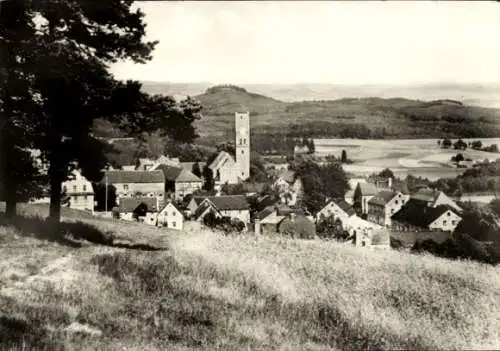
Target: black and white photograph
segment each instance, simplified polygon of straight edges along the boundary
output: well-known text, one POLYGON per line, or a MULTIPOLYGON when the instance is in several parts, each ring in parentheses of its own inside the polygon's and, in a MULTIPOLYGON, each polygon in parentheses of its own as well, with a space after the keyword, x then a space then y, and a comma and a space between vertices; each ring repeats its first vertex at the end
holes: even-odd
POLYGON ((500 1, 289 1, 0 0, 0 351, 128 350, 141 351, 225 350, 230 351, 446 350, 500 350, 500 1))

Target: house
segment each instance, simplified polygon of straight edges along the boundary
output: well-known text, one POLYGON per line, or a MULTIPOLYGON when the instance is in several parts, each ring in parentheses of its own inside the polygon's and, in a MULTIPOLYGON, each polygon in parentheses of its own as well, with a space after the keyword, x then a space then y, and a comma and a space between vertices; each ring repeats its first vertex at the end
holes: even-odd
POLYGON ((369 236, 372 231, 382 229, 382 226, 372 222, 365 220, 361 218, 356 215, 353 215, 346 220, 343 224, 343 229, 349 233, 350 237, 357 238, 357 239, 369 236))
POLYGON ((378 192, 376 186, 372 183, 365 182, 367 183, 358 183, 355 189, 353 199, 353 205, 358 215, 364 215, 368 213, 369 204, 369 200, 375 196, 378 192))
POLYGON ((173 203, 169 202, 159 211, 158 216, 157 225, 166 227, 171 229, 182 230, 184 223, 184 215, 176 207, 173 203))
POLYGON ((353 207, 343 199, 336 200, 332 200, 327 203, 316 215, 316 223, 319 223, 328 218, 333 217, 334 220, 339 220, 343 223, 351 216, 355 214, 355 211, 353 207))
POLYGON ((408 202, 396 213, 392 217, 392 229, 398 231, 425 231, 429 230, 440 231, 446 231, 453 232, 461 220, 461 217, 459 216, 454 208, 447 204, 434 207, 430 205, 425 201, 420 199, 410 198, 408 202))
POLYGON ((194 168, 195 165, 198 164, 201 174, 203 174, 203 169, 205 168, 206 164, 206 162, 180 162, 180 166, 188 171, 193 172, 194 168))
POLYGON ((117 209, 120 219, 128 220, 131 221, 135 220, 144 222, 150 225, 156 225, 159 205, 159 200, 155 198, 147 197, 131 197, 127 198, 122 198, 117 209))
POLYGON ((355 236, 355 245, 359 247, 366 247, 370 249, 377 249, 386 250, 391 248, 390 239, 391 239, 390 234, 388 230, 384 228, 373 229, 375 230, 364 231, 358 232, 355 236))
POLYGON ((203 201, 208 196, 202 197, 204 196, 193 196, 189 201, 186 206, 186 210, 193 215, 203 201))
POLYGON ((226 196, 209 196, 204 199, 196 210, 193 217, 198 221, 202 221, 204 216, 211 211, 215 212, 217 216, 224 217, 228 217, 232 219, 238 219, 246 224, 250 222, 250 207, 244 195, 228 195, 226 196))
POLYGON ((302 195, 302 182, 300 178, 296 176, 295 172, 291 170, 284 170, 279 174, 277 178, 274 182, 272 186, 279 194, 282 203, 287 204, 291 206, 295 206, 302 195))
POLYGON ((403 205, 409 200, 410 196, 399 192, 388 190, 384 190, 379 192, 373 197, 368 201, 369 207, 368 205, 367 219, 372 222, 379 224, 385 227, 390 227, 391 223, 391 216, 400 210, 403 205))
POLYGON ((89 211, 94 212, 94 192, 93 188, 92 183, 82 176, 79 171, 73 171, 73 179, 66 181, 62 183, 62 189, 63 193, 67 196, 67 203, 69 208, 80 210, 85 210, 89 211))
POLYGON ((163 172, 165 180, 165 191, 173 193, 175 199, 181 200, 187 195, 192 194, 197 191, 201 189, 203 184, 202 180, 191 172, 181 167, 169 166, 170 165, 161 164, 155 170, 163 172))
POLYGON ((106 171, 102 181, 109 185, 113 185, 116 189, 117 198, 139 196, 158 197, 163 200, 165 189, 165 178, 162 171, 128 171, 119 170, 115 171, 106 171))
POLYGON ((422 188, 410 196, 412 199, 419 200, 426 203, 429 207, 436 207, 440 205, 447 205, 453 208, 458 213, 462 212, 462 208, 457 205, 453 200, 441 191, 438 191, 434 189, 422 188))
POLYGON ((161 155, 155 160, 153 166, 148 170, 156 170, 161 165, 165 165, 177 167, 181 167, 181 163, 179 159, 180 158, 171 158, 167 156, 163 155, 161 155))
POLYGON ((258 234, 263 233, 261 234, 278 233, 278 226, 281 221, 295 211, 288 206, 283 204, 278 205, 274 205, 268 206, 261 211, 256 214, 254 219, 255 225, 260 227, 260 230, 254 230, 258 234))
POLYGON ((155 161, 154 159, 146 158, 139 158, 136 165, 135 170, 144 171, 148 171, 155 165, 155 161))

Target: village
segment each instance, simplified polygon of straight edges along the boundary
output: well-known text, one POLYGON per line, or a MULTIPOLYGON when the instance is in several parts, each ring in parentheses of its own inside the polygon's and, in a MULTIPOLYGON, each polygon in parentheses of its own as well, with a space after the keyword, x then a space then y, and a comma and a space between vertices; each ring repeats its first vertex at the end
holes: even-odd
MULTIPOLYGON (((262 156, 263 164, 271 175, 269 184, 261 184, 260 189, 242 194, 228 195, 224 193, 225 187, 244 183, 250 176, 250 113, 235 112, 235 158, 226 151, 220 151, 210 164, 198 165, 209 169, 213 175, 213 194, 208 195, 203 191, 206 180, 204 176, 193 174, 193 162, 180 162, 178 158, 163 156, 154 159, 140 158, 136 164, 125 166, 120 169, 106 169, 101 183, 105 184, 107 197, 109 187, 114 187, 116 194, 115 204, 103 212, 95 211, 95 193, 91 182, 75 170, 74 178, 62 184, 66 207, 89 212, 96 216, 113 217, 121 220, 143 222, 148 225, 187 231, 205 226, 215 228, 224 222, 226 231, 242 231, 262 235, 284 234, 290 228, 299 227, 307 232, 306 237, 315 237, 318 228, 328 222, 332 227, 344 233, 344 243, 356 246, 388 250, 396 241, 399 246, 410 248, 415 243, 414 236, 417 232, 420 240, 427 237, 439 242, 448 238, 460 222, 462 210, 453 199, 442 192, 422 186, 412 193, 394 183, 390 176, 362 177, 348 174, 349 189, 344 197, 328 199, 317 213, 312 213, 302 206, 303 187, 301 178, 289 168, 289 160, 283 155, 262 156), (272 192, 265 192, 264 187, 272 192)), ((295 155, 305 154, 307 150, 302 146, 296 146, 295 155)), ((49 199, 40 199, 35 202, 47 202, 49 199)))

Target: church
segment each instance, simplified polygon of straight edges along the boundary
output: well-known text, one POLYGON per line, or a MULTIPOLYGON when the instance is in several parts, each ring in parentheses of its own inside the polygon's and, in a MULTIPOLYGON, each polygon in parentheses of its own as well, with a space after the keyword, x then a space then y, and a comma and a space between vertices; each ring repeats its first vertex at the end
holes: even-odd
POLYGON ((212 170, 216 187, 226 184, 236 184, 249 178, 250 176, 250 116, 249 112, 235 112, 235 146, 236 160, 228 153, 224 151, 221 151, 208 167, 212 170))

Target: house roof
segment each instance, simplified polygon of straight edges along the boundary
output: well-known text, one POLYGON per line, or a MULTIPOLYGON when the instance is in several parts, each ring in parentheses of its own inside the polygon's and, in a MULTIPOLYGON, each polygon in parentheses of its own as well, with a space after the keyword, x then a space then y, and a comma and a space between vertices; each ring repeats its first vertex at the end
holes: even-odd
POLYGON ((163 172, 159 171, 129 171, 117 170, 115 171, 109 171, 105 172, 105 176, 102 181, 105 182, 107 175, 107 181, 112 184, 115 183, 165 183, 165 178, 163 172))
POLYGON ((181 167, 170 166, 168 165, 162 164, 157 167, 157 171, 158 170, 162 171, 167 181, 182 182, 201 182, 201 179, 195 175, 191 172, 181 167))
POLYGON ((215 206, 218 210, 222 211, 227 210, 249 210, 250 207, 244 195, 228 195, 224 196, 215 196, 207 197, 215 206))
POLYGON ((355 211, 352 205, 351 205, 344 199, 338 199, 333 202, 345 212, 349 215, 351 215, 355 214, 355 211))
POLYGON ((209 168, 213 171, 217 170, 218 169, 224 165, 225 163, 229 162, 234 164, 234 160, 232 156, 228 153, 225 151, 221 151, 211 163, 210 162, 209 168))
POLYGON ((142 203, 146 204, 148 208, 148 211, 156 211, 157 202, 156 198, 146 197, 132 197, 130 198, 124 198, 120 199, 120 203, 118 207, 120 212, 132 212, 142 203))
POLYGON ((361 192, 362 196, 369 196, 376 195, 378 191, 375 185, 376 184, 365 182, 367 183, 363 183, 359 182, 357 186, 358 186, 361 192))
POLYGON ((166 202, 163 206, 159 212, 163 211, 168 205, 170 205, 174 207, 179 213, 181 211, 171 202, 166 202))
POLYGON ((206 165, 206 162, 180 162, 181 167, 182 167, 187 170, 191 172, 192 172, 193 168, 196 163, 198 163, 200 168, 200 171, 203 171, 203 169, 206 165))
POLYGON ((420 200, 428 202, 429 201, 435 201, 440 192, 436 190, 428 188, 421 188, 411 196, 414 199, 420 200))
POLYGON ((209 201, 205 201, 207 202, 202 202, 195 211, 193 215, 194 217, 194 218, 198 219, 207 209, 211 208, 215 211, 218 209, 215 209, 213 203, 209 201))
POLYGON ((373 198, 369 200, 369 204, 385 205, 386 204, 394 198, 397 194, 396 192, 392 191, 385 190, 377 193, 373 198))
POLYGON ((431 207, 426 205, 424 201, 416 199, 410 199, 401 209, 392 216, 392 219, 398 221, 414 225, 419 227, 426 228, 433 222, 449 210, 455 213, 452 207, 446 205, 442 205, 435 207, 431 207))
POLYGON ((267 207, 262 210, 263 211, 258 212, 255 216, 256 219, 262 220, 272 214, 276 210, 275 207, 276 206, 267 206, 267 207))

